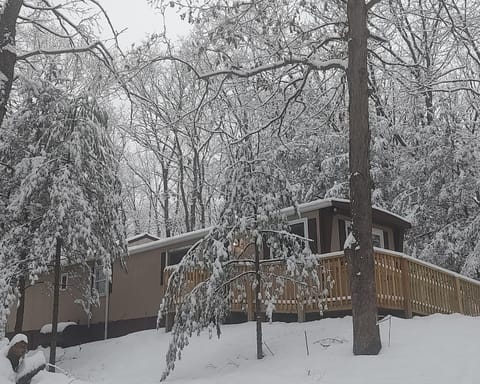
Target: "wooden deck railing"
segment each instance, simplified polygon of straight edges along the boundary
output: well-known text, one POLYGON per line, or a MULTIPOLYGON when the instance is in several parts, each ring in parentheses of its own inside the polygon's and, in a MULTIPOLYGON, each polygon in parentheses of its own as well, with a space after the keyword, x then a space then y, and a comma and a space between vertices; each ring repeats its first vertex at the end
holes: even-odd
MULTIPOLYGON (((472 316, 480 316, 480 282, 396 252, 380 249, 375 249, 375 270, 378 308, 386 312, 404 313, 405 317, 410 317, 415 314, 420 315, 426 315, 436 313, 460 313, 472 316)), ((324 276, 330 275, 333 284, 324 302, 326 315, 330 312, 347 311, 351 309, 351 302, 349 278, 346 260, 342 251, 319 256, 318 273, 324 276)), ((305 313, 318 312, 318 304, 310 298, 299 297, 296 284, 292 282, 286 282, 283 294, 277 299, 275 313, 298 313, 300 319, 305 313)), ((232 311, 237 312, 246 311, 252 319, 254 296, 252 290, 247 285, 245 299, 241 301, 232 300, 232 311)), ((205 273, 197 270, 189 272, 187 289, 191 289, 197 284, 207 278, 205 273)), ((165 269, 165 278, 168 279, 172 269, 165 269)))

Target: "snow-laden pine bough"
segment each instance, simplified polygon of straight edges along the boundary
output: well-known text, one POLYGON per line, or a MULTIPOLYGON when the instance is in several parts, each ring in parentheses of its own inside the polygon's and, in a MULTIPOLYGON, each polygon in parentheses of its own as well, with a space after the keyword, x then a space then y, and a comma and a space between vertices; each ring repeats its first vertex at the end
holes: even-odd
MULTIPOLYGON (((219 338, 222 324, 230 313, 233 303, 245 303, 249 292, 255 292, 256 319, 261 321, 263 311, 271 322, 277 299, 283 294, 286 284, 291 282, 296 286, 297 305, 303 305, 304 299, 315 300, 321 314, 324 308, 325 298, 331 283, 327 270, 319 275, 317 259, 310 251, 307 239, 288 232, 287 228, 280 230, 263 230, 257 229, 247 236, 241 229, 242 224, 232 226, 219 226, 212 229, 207 236, 193 245, 179 264, 173 267, 168 283, 167 290, 159 312, 159 320, 169 312, 175 311, 171 340, 166 358, 167 365, 162 377, 163 381, 173 371, 177 358, 181 359, 182 351, 189 343, 189 339, 194 333, 198 334, 203 330, 207 329, 212 337, 214 330, 219 338), (260 258, 260 252, 267 244, 270 249, 270 259, 260 258), (195 284, 194 274, 200 277, 199 282, 195 284)), ((257 343, 262 344, 261 333, 257 336, 257 343)))

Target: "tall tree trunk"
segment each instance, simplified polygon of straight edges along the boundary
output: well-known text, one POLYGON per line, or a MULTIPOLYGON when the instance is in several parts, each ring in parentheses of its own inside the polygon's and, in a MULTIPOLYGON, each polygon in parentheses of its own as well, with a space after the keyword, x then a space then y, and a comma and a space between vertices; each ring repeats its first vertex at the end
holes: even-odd
POLYGON ((162 163, 162 181, 164 201, 163 207, 164 213, 163 211, 165 226, 165 236, 170 238, 171 234, 171 227, 169 211, 170 209, 170 200, 168 180, 169 174, 169 169, 162 163))
POLYGON ((366 21, 367 17, 367 8, 364 0, 348 0, 347 10, 348 16, 349 33, 348 52, 349 56, 348 69, 349 99, 349 132, 350 190, 353 227, 353 233, 358 244, 345 251, 349 262, 352 300, 353 334, 353 351, 355 355, 367 355, 378 354, 381 348, 380 336, 377 321, 376 295, 372 233, 371 186, 369 158, 369 149, 370 139, 368 105, 367 39, 368 33, 366 21))
POLYGON ((190 226, 191 230, 194 230, 196 226, 196 215, 197 205, 199 176, 198 171, 198 155, 195 147, 193 151, 194 152, 192 164, 192 171, 193 175, 192 186, 192 192, 190 210, 190 226))
POLYGON ((17 19, 23 4, 23 0, 7 0, 3 11, 0 15, 0 99, 0 127, 5 116, 14 76, 14 69, 16 61, 15 45, 16 27, 17 19))
POLYGON ((262 359, 264 355, 263 354, 263 350, 262 327, 261 304, 261 287, 260 264, 260 254, 256 239, 255 240, 255 277, 256 281, 255 292, 255 308, 256 330, 256 339, 257 359, 262 359))
POLYGON ((49 372, 55 372, 56 355, 57 339, 58 318, 59 310, 59 294, 60 286, 61 250, 62 242, 61 238, 56 238, 56 247, 54 269, 54 284, 53 301, 52 322, 51 343, 50 341, 49 372))
POLYGON ((19 296, 19 302, 16 313, 16 318, 14 330, 15 333, 21 333, 23 329, 24 312, 25 306, 25 297, 26 285, 25 278, 24 276, 20 276, 18 284, 19 296))

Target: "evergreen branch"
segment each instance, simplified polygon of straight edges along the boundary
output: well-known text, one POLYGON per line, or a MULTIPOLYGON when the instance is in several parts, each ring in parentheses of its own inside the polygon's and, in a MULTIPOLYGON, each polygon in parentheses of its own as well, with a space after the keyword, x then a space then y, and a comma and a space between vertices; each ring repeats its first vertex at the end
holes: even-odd
POLYGON ((256 274, 256 272, 252 270, 248 271, 246 271, 241 273, 241 274, 235 276, 225 282, 215 289, 215 293, 224 288, 230 284, 243 277, 248 275, 255 274, 256 274))
POLYGON ((255 260, 251 259, 240 259, 238 260, 230 260, 226 262, 225 263, 224 265, 226 266, 234 264, 238 264, 241 265, 245 263, 249 263, 254 264, 255 262, 255 260))

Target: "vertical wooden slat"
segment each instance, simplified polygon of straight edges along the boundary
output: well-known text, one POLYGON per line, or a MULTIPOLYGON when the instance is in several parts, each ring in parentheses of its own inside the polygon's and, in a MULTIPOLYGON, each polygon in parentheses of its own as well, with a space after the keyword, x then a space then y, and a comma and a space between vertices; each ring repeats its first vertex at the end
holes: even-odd
POLYGON ((457 303, 457 309, 459 313, 464 314, 464 310, 463 299, 462 290, 460 280, 456 275, 455 280, 456 297, 457 303))
POLYGON ((376 257, 377 262, 375 275, 376 281, 377 298, 377 302, 381 307, 383 299, 382 298, 385 291, 383 281, 381 274, 381 267, 379 264, 379 259, 381 256, 377 254, 376 257))
POLYGON ((341 306, 343 306, 344 302, 344 295, 347 295, 346 294, 343 289, 343 281, 344 279, 342 267, 342 259, 337 257, 335 265, 336 263, 336 265, 334 269, 335 271, 335 277, 336 281, 335 283, 338 287, 336 291, 336 298, 341 306))
POLYGON ((409 260, 403 257, 401 261, 402 279, 402 285, 404 304, 405 317, 410 319, 413 315, 412 306, 411 278, 409 260))

